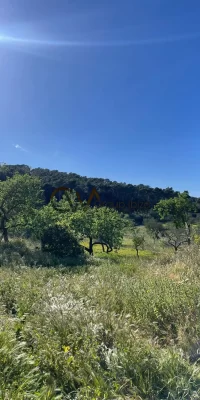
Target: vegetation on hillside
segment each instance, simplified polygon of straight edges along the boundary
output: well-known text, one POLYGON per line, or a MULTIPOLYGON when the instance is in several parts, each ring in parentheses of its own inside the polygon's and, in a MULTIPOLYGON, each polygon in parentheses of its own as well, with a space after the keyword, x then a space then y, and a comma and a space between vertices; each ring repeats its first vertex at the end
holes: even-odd
POLYGON ((136 226, 133 219, 111 207, 94 205, 88 205, 86 201, 79 202, 74 191, 64 193, 61 199, 53 198, 46 204, 44 192, 44 181, 28 167, 22 165, 17 172, 8 166, 2 166, 0 174, 5 174, 0 182, 0 281, 0 399, 87 400, 123 399, 128 400, 196 400, 200 398, 200 374, 199 359, 200 312, 199 308, 200 288, 200 226, 194 223, 194 215, 199 205, 185 192, 160 199, 152 211, 146 214, 144 226, 136 226))
POLYGON ((26 165, 2 165, 0 168, 0 180, 5 180, 9 177, 12 177, 17 171, 21 174, 28 174, 32 176, 40 178, 41 180, 44 191, 46 205, 49 201, 54 189, 62 186, 67 187, 79 192, 80 196, 82 200, 86 200, 90 197, 91 190, 95 187, 100 197, 102 203, 113 204, 118 211, 127 212, 132 214, 136 213, 135 218, 138 218, 137 212, 140 215, 147 213, 162 199, 166 199, 173 198, 179 194, 171 188, 162 189, 158 188, 151 188, 150 186, 141 184, 137 185, 116 182, 108 179, 90 178, 73 173, 60 172, 56 170, 51 170, 39 168, 33 169, 26 165))

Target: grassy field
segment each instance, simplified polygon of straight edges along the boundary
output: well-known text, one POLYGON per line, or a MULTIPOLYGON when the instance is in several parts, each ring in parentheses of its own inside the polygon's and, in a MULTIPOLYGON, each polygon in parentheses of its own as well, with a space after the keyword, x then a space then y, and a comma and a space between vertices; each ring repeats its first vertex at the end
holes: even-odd
MULTIPOLYGON (((137 257, 137 253, 133 246, 133 243, 131 234, 127 234, 124 238, 122 247, 118 250, 115 250, 108 255, 102 252, 102 247, 99 245, 94 246, 94 255, 99 258, 103 258, 115 260, 116 262, 120 262, 128 258, 133 258, 137 257)), ((137 228, 141 234, 145 237, 145 250, 139 249, 139 257, 143 259, 143 258, 150 259, 160 254, 166 254, 173 253, 173 249, 167 248, 163 248, 157 240, 156 244, 149 236, 146 232, 144 226, 137 228)), ((87 247, 89 242, 83 241, 81 244, 87 247)))
POLYGON ((181 399, 196 400, 200 398, 200 366, 189 359, 193 344, 200 339, 200 250, 196 247, 187 248, 175 255, 170 251, 163 252, 158 248, 144 250, 138 260, 132 248, 130 238, 126 237, 122 250, 105 255, 96 247, 94 258, 87 258, 83 266, 49 268, 39 265, 49 261, 37 250, 35 256, 34 245, 27 250, 27 243, 18 241, 7 245, 1 245, 0 294, 0 399, 24 400, 29 399, 81 399, 85 400, 118 399, 134 400, 181 399))

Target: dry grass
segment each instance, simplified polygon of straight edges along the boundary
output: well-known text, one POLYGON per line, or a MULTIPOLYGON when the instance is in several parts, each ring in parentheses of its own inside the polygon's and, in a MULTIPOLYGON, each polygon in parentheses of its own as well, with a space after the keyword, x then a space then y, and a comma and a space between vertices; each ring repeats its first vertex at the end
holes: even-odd
POLYGON ((192 247, 176 255, 168 254, 149 259, 132 257, 119 257, 118 263, 110 258, 98 260, 94 257, 93 264, 73 269, 65 268, 33 268, 22 266, 0 267, 0 399, 61 399, 94 400, 109 399, 144 400, 185 399, 196 400, 200 398, 200 366, 189 362, 190 347, 200 338, 200 252, 198 248, 192 247))

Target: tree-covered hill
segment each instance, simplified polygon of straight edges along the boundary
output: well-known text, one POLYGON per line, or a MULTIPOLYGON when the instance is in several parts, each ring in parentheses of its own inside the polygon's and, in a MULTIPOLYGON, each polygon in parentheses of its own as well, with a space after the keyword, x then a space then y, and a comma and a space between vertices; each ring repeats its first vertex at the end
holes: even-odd
MULTIPOLYGON (((145 184, 136 185, 121 183, 107 179, 97 178, 90 178, 73 173, 61 172, 57 170, 53 170, 38 168, 33 169, 26 165, 10 165, 4 164, 0 166, 0 180, 6 180, 7 177, 12 177, 17 172, 21 174, 29 174, 41 178, 45 194, 45 201, 47 204, 54 189, 63 186, 73 189, 79 192, 82 200, 86 200, 88 199, 92 189, 95 187, 100 197, 101 202, 113 203, 114 207, 122 211, 126 211, 130 213, 139 212, 140 214, 152 210, 154 206, 161 200, 175 197, 179 194, 170 187, 163 189, 157 187, 153 188, 145 184)), ((198 203, 198 199, 194 199, 194 201, 198 203)))

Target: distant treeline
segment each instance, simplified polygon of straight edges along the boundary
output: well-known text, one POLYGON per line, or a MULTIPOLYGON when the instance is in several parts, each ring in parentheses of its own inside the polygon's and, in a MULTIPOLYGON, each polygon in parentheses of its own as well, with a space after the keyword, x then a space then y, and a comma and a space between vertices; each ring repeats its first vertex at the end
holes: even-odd
MULTIPOLYGON (((5 164, 0 166, 0 180, 6 180, 7 177, 12 177, 17 172, 21 174, 28 174, 40 177, 42 182, 45 196, 45 203, 47 204, 50 200, 51 195, 54 189, 63 186, 73 189, 79 193, 82 200, 88 200, 88 199, 93 188, 95 187, 100 197, 102 203, 112 203, 116 204, 122 201, 125 205, 121 211, 129 213, 134 218, 138 219, 137 223, 142 223, 143 216, 148 213, 150 216, 154 216, 157 220, 158 217, 152 208, 162 199, 169 199, 177 196, 179 193, 175 191, 170 187, 163 189, 157 187, 153 188, 147 185, 136 185, 121 183, 107 179, 97 178, 90 178, 73 173, 60 172, 57 170, 53 170, 38 168, 33 169, 26 165, 9 165, 5 164), (129 207, 131 201, 134 207, 129 207)), ((200 199, 193 198, 193 201, 197 203, 198 209, 200 212, 200 199)))

